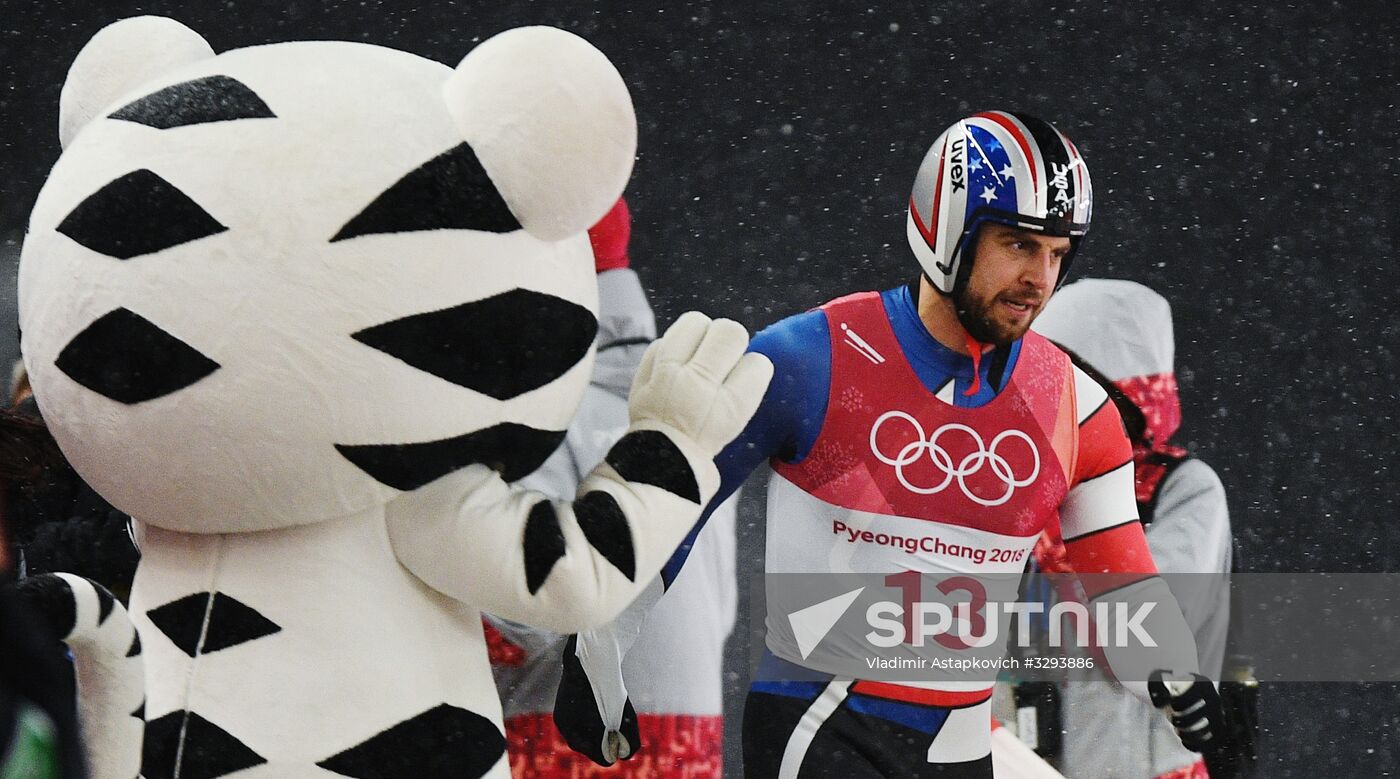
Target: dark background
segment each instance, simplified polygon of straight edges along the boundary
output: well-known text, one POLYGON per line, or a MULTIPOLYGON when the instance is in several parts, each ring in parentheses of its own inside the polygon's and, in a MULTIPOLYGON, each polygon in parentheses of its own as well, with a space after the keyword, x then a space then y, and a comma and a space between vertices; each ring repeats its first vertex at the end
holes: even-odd
MULTIPOLYGON (((111 20, 139 13, 168 14, 197 29, 219 51, 257 43, 308 38, 364 40, 454 64, 481 38, 519 24, 548 23, 584 34, 612 58, 632 89, 640 124, 639 155, 629 195, 635 218, 633 253, 664 325, 690 307, 759 327, 848 291, 893 286, 916 273, 904 239, 904 213, 913 173, 928 144, 953 119, 986 108, 1012 108, 1048 117, 1073 138, 1089 163, 1096 189, 1095 224, 1074 273, 1141 280, 1174 304, 1185 425, 1178 439, 1216 467, 1226 485, 1246 571, 1400 571, 1393 457, 1396 451, 1397 279, 1396 113, 1400 28, 1387 1, 1174 4, 1150 13, 1111 2, 781 3, 769 0, 716 4, 438 2, 424 7, 375 2, 1 2, 0 223, 7 266, 0 305, 13 308, 13 262, 28 211, 57 153, 56 104, 65 70, 85 40, 111 20)), ((1394 685, 1292 685, 1267 689, 1264 700, 1266 776, 1389 776, 1400 770, 1400 691, 1394 685)), ((741 558, 751 571, 761 566, 762 528, 752 488, 741 528, 741 558)), ((13 313, 0 307, 0 357, 14 357, 13 313)), ((731 688, 741 688, 747 630, 736 630, 731 688)))

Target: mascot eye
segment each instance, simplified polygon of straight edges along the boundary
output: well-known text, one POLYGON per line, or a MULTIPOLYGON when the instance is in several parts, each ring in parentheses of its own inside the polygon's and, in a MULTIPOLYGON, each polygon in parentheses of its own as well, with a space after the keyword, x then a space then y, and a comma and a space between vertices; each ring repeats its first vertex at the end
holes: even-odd
POLYGON ((520 226, 469 145, 462 144, 428 161, 400 179, 342 227, 330 241, 334 242, 364 235, 448 229, 504 233, 519 230, 520 226))
POLYGON ((97 319, 65 346, 54 364, 77 383, 103 396, 125 404, 133 404, 163 396, 192 385, 220 368, 219 364, 138 314, 124 308, 118 308, 97 319))
POLYGON ((244 84, 228 76, 212 76, 172 85, 136 100, 110 114, 109 118, 137 123, 158 129, 251 118, 275 118, 276 116, 257 94, 244 84))
POLYGON ((152 171, 141 168, 109 183, 88 197, 63 219, 56 230, 86 248, 122 260, 155 252, 222 232, 227 229, 179 189, 152 171))
POLYGON ((564 374, 585 357, 597 332, 597 320, 586 308, 558 297, 523 289, 518 289, 447 309, 419 314, 367 328, 351 335, 357 340, 431 374, 499 400, 505 400, 540 387, 564 374))

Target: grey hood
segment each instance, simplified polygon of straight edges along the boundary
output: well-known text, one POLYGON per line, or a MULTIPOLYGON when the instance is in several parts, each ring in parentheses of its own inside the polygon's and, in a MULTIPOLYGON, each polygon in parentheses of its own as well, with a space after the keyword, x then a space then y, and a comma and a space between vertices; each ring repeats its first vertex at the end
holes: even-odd
POLYGON ((593 385, 624 398, 628 396, 632 381, 647 345, 656 338, 655 317, 636 273, 629 268, 604 271, 597 276, 599 291, 599 324, 596 359, 591 381, 593 385))
POLYGON ((1170 305, 1161 295, 1143 285, 1126 280, 1084 279, 1066 286, 1055 293, 1032 327, 1037 332, 1075 352, 1111 380, 1116 382, 1130 378, 1173 373, 1174 343, 1170 305))

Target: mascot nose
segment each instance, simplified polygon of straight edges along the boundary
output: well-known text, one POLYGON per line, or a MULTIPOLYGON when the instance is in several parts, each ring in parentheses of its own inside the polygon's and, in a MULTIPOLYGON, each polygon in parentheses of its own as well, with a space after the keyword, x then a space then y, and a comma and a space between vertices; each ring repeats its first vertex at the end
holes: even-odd
POLYGON ((216 371, 221 365, 143 317, 125 308, 118 308, 97 319, 75 337, 63 348, 55 362, 56 367, 80 385, 107 398, 126 404, 134 404, 164 396, 190 386, 216 371))

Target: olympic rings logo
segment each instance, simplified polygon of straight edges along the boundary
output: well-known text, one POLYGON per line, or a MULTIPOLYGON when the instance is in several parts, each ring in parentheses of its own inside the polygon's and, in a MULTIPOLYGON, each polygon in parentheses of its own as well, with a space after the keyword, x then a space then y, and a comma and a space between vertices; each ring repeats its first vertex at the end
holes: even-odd
POLYGON ((953 423, 945 424, 926 438, 924 429, 914 417, 902 411, 889 411, 880 416, 873 425, 870 434, 870 450, 881 462, 894 467, 896 476, 905 488, 916 494, 929 495, 941 492, 956 479, 964 495, 980 505, 991 507, 1007 503, 1016 488, 1031 485, 1038 476, 1040 465, 1039 453, 1032 439, 1020 430, 1008 429, 994 437, 988 447, 977 431, 965 425, 953 423), (881 451, 877 443, 877 435, 882 426, 890 419, 903 420, 913 427, 917 437, 892 457, 881 451), (1025 442, 1034 457, 1034 464, 1028 477, 1018 479, 1008 461, 998 453, 998 447, 1009 438, 1019 438, 1025 442), (975 494, 966 484, 966 479, 980 471, 985 464, 1005 486, 1005 492, 995 499, 985 499, 975 494), (942 481, 930 487, 915 486, 905 477, 904 468, 917 462, 926 453, 933 466, 943 473, 942 481), (951 454, 939 444, 940 437, 955 431, 964 433, 976 444, 976 449, 955 464, 951 454))

